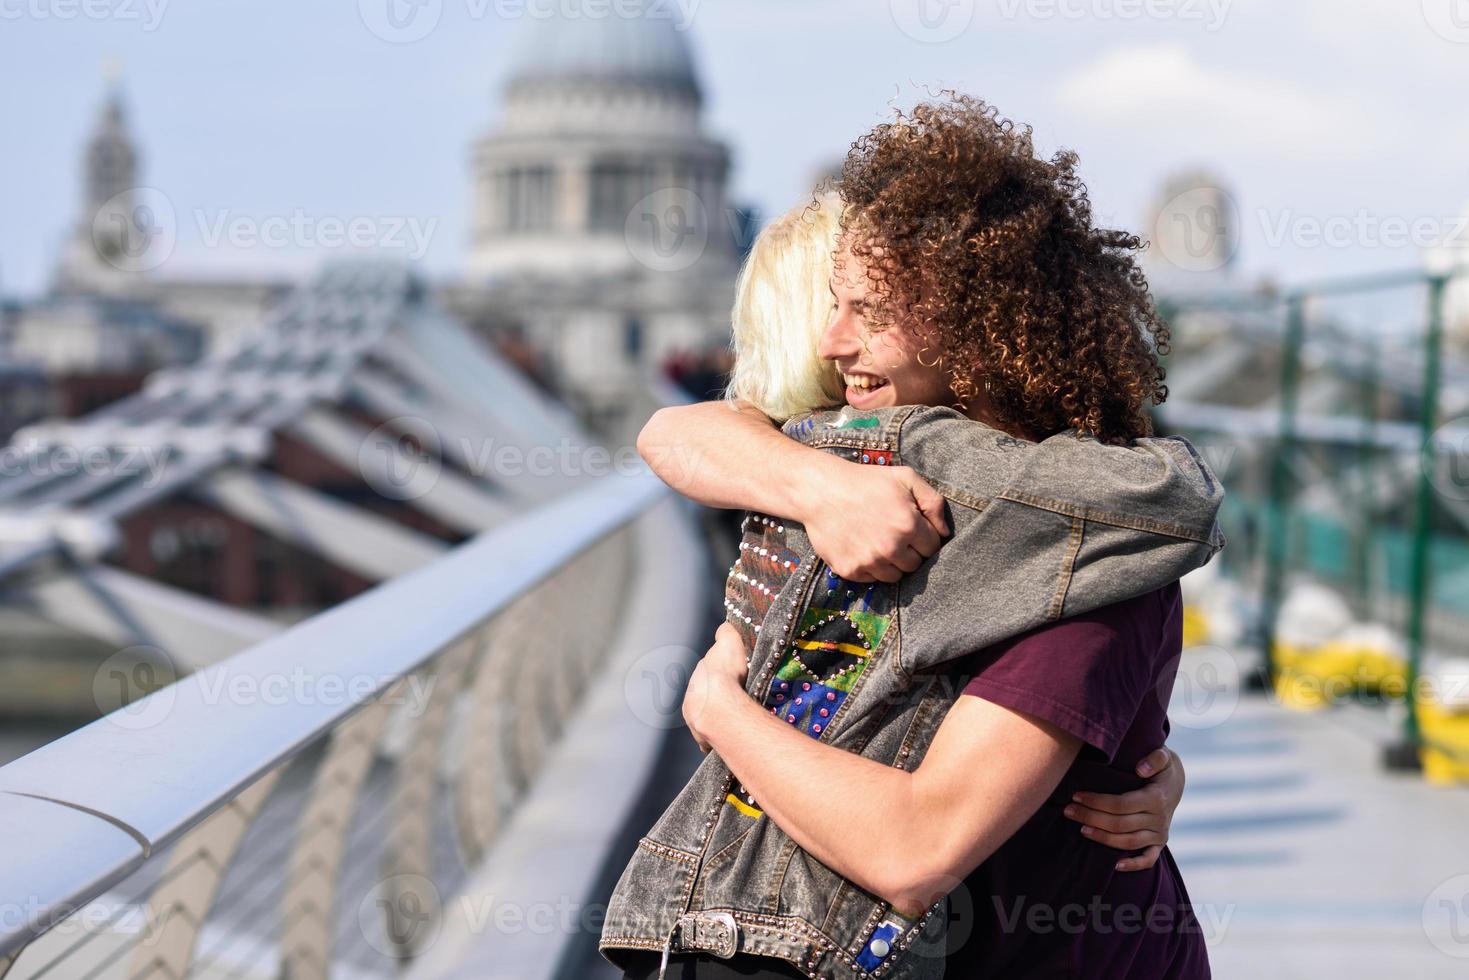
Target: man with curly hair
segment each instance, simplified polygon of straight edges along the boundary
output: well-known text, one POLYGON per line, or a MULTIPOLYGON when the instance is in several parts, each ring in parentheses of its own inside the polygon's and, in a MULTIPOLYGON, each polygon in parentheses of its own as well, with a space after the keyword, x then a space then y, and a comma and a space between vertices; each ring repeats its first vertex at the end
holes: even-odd
MULTIPOLYGON (((1146 408, 1167 396, 1157 355, 1168 339, 1132 257, 1137 238, 1095 228, 1073 153, 1037 158, 1029 136, 980 101, 957 96, 918 107, 855 143, 842 175, 842 234, 830 281, 832 307, 818 353, 843 380, 848 412, 794 416, 781 432, 751 406, 699 405, 659 412, 639 439, 646 458, 678 490, 704 503, 792 516, 823 563, 770 584, 747 575, 767 614, 749 633, 726 624, 691 679, 684 714, 693 735, 739 782, 696 835, 692 802, 726 786, 715 777, 667 812, 618 887, 603 948, 649 948, 634 926, 664 913, 632 893, 668 875, 687 904, 711 908, 673 927, 683 953, 655 965, 674 976, 1100 977, 1207 978, 1207 954, 1176 864, 1146 820, 1138 793, 1108 798, 1085 790, 1135 788, 1132 772, 1167 734, 1166 706, 1182 644, 1178 575, 1222 545, 1212 518, 1221 494, 1209 470, 1185 443, 1152 439, 1146 408), (922 926, 937 908, 947 909, 947 968, 922 958, 922 926), (800 851, 841 875, 854 891, 829 893, 822 868, 791 861, 800 851), (887 715, 841 676, 850 672, 893 702, 887 715), (960 678, 958 697, 923 696, 941 678, 960 678), (898 724, 902 749, 881 759, 884 728, 898 724), (876 464, 857 481, 848 462, 813 446, 876 464), (1143 853, 1118 861, 1099 842, 1143 853), (858 704, 834 738, 844 699, 858 704), (896 677, 865 671, 868 662, 886 662, 896 677), (851 583, 878 581, 862 598, 851 583)), ((790 568, 811 557, 771 539, 770 555, 790 568)), ((630 977, 655 968, 631 958, 630 977)))

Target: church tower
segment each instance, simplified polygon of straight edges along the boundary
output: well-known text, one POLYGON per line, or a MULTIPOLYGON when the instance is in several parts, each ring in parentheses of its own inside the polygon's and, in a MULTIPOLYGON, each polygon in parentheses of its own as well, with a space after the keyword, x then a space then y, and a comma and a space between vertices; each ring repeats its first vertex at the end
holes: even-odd
POLYGON ((137 194, 139 158, 127 121, 119 85, 114 75, 110 80, 103 109, 86 144, 84 153, 81 207, 58 276, 58 292, 115 292, 124 287, 137 271, 135 258, 140 248, 140 235, 137 194))

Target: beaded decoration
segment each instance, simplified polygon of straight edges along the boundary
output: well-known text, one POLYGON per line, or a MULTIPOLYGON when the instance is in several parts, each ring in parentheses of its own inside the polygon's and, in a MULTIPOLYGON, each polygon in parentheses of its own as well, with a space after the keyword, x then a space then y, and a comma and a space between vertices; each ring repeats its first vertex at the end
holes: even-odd
POLYGON ((763 621, 773 600, 800 562, 800 556, 785 545, 785 527, 783 521, 758 514, 749 514, 744 518, 738 555, 727 576, 724 603, 727 620, 738 629, 747 649, 753 649, 763 621))
MULTIPOLYGON (((821 739, 856 684, 888 629, 895 592, 876 584, 849 583, 826 567, 801 615, 793 638, 771 678, 763 702, 771 713, 811 737, 821 739)), ((739 555, 726 582, 726 614, 752 650, 766 614, 801 559, 785 545, 784 524, 775 518, 754 514, 745 517, 739 555)), ((736 780, 725 800, 740 813, 757 819, 764 814, 752 795, 736 780)), ((870 416, 851 417, 846 410, 827 426, 835 428, 875 428, 879 420, 870 416)), ((892 465, 892 450, 861 449, 854 452, 857 461, 871 465, 892 465)), ((808 418, 786 429, 808 434, 813 423, 808 418)))
MULTIPOLYGON (((803 610, 794 636, 770 680, 763 703, 773 715, 812 738, 821 739, 855 686, 882 640, 889 625, 893 591, 874 585, 855 585, 828 571, 819 577, 808 606, 803 610)), ((757 819, 763 812, 748 790, 737 781, 725 799, 741 813, 757 819)))

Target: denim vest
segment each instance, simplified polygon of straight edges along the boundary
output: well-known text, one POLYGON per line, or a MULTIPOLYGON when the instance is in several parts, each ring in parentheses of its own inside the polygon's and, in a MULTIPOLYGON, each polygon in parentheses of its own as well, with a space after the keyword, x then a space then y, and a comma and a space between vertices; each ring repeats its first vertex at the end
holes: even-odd
MULTIPOLYGON (((1022 631, 1162 587, 1207 562, 1224 544, 1215 519, 1224 491, 1194 448, 1181 438, 1150 438, 1118 448, 1067 432, 1036 443, 1016 439, 946 408, 909 406, 871 411, 819 412, 788 421, 786 435, 868 465, 909 465, 945 496, 952 535, 935 557, 897 583, 859 584, 840 580, 815 556, 799 524, 764 515, 750 515, 726 589, 728 618, 742 630, 752 653, 747 692, 814 739, 908 771, 918 766, 945 714, 963 689, 961 658, 1022 631)), ((712 751, 649 832, 641 838, 610 899, 599 949, 615 964, 619 948, 777 956, 816 978, 931 980, 943 976, 947 898, 913 920, 808 855, 765 815, 712 751)), ((854 828, 882 847, 881 828, 854 828)))

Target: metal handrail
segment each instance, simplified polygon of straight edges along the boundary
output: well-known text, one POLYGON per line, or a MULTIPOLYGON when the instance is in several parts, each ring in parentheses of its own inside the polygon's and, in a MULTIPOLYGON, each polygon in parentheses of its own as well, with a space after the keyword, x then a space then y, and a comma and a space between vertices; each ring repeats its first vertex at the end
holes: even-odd
POLYGON ((598 541, 630 522, 668 492, 650 472, 605 477, 492 529, 424 567, 406 573, 221 662, 167 686, 0 769, 0 958, 9 955, 137 869, 148 857, 173 842, 272 770, 502 610, 598 541), (314 685, 318 696, 281 699, 281 704, 229 702, 232 690, 262 691, 286 683, 314 685), (338 697, 325 697, 328 684, 338 697))

